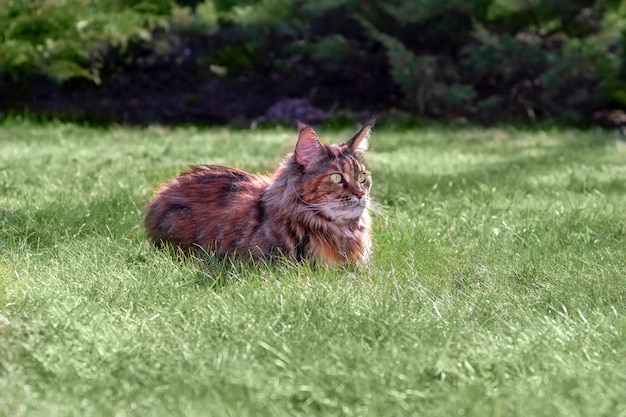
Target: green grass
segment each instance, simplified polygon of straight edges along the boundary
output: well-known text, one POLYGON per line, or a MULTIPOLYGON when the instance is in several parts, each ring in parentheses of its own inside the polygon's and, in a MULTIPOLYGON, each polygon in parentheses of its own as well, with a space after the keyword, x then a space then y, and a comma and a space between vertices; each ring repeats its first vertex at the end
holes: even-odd
MULTIPOLYGON (((284 265, 259 269, 182 261, 146 245, 140 210, 156 185, 195 161, 228 164, 252 171, 270 171, 295 142, 293 129, 247 131, 189 128, 162 129, 90 128, 60 123, 40 125, 12 120, 0 127, 0 416, 282 416, 286 415, 431 416, 625 416, 626 408, 626 144, 613 133, 602 131, 424 126, 412 129, 380 125, 374 132, 369 158, 376 200, 385 206, 384 216, 375 218, 375 254, 371 268, 364 271, 315 270, 284 265)), ((346 139, 351 132, 318 129, 323 138, 346 139)))

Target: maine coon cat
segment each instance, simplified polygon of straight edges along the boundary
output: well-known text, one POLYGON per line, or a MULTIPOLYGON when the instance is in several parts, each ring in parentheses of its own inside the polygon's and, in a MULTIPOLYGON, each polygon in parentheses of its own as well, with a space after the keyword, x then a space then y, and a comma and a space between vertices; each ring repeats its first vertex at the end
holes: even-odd
POLYGON ((373 123, 373 119, 343 144, 323 144, 311 126, 298 122, 299 133, 295 151, 287 156, 272 175, 254 175, 234 168, 211 165, 196 165, 159 187, 152 201, 146 205, 145 227, 149 237, 156 245, 169 244, 178 247, 185 251, 204 250, 220 255, 248 257, 256 260, 266 257, 283 256, 299 261, 307 259, 316 264, 351 264, 362 265, 368 262, 371 249, 371 222, 369 213, 371 178, 363 160, 373 123))

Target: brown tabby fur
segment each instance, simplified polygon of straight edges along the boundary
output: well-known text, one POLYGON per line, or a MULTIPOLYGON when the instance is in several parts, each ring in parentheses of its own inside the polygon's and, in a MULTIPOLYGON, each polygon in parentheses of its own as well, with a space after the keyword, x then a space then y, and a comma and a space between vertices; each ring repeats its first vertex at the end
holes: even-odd
POLYGON ((299 261, 307 258, 313 262, 331 265, 349 263, 359 265, 366 263, 370 255, 371 220, 367 210, 371 180, 363 162, 363 152, 367 149, 368 137, 374 122, 369 122, 349 141, 338 145, 325 145, 320 142, 312 127, 298 122, 299 134, 295 151, 287 156, 272 175, 255 175, 233 168, 211 165, 196 165, 158 188, 153 199, 146 207, 145 225, 148 236, 156 245, 171 244, 188 252, 194 249, 206 250, 221 255, 240 255, 256 259, 275 256, 285 256, 299 261), (331 174, 342 174, 340 183, 333 182, 331 174))

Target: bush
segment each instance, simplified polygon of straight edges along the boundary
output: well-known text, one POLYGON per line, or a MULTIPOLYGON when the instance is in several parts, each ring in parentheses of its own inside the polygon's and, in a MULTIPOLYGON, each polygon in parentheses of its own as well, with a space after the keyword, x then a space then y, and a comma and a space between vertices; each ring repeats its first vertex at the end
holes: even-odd
POLYGON ((403 90, 407 107, 418 114, 436 116, 461 112, 466 116, 484 119, 494 117, 550 117, 571 122, 579 122, 610 103, 625 104, 622 100, 626 78, 619 72, 625 58, 617 59, 609 52, 618 32, 613 28, 605 28, 606 15, 624 14, 617 3, 581 1, 563 2, 508 0, 463 2, 455 0, 412 2, 402 0, 386 3, 383 8, 396 25, 385 24, 386 32, 375 23, 361 20, 367 32, 386 48, 391 77, 403 90), (432 28, 432 19, 442 14, 453 19, 438 19, 439 23, 432 28))
MULTIPOLYGON (((446 119, 461 117, 488 122, 506 119, 553 119, 577 123, 590 122, 597 112, 626 106, 626 5, 618 0, 420 0, 391 0, 383 2, 352 0, 203 0, 154 1, 122 0, 106 2, 90 0, 11 0, 0 4, 0 69, 16 80, 40 73, 60 82, 79 77, 99 83, 104 78, 112 80, 120 74, 145 74, 156 67, 161 74, 169 64, 172 78, 180 78, 182 70, 198 84, 216 81, 230 88, 229 98, 244 90, 247 100, 258 89, 256 103, 275 103, 285 99, 305 99, 319 107, 377 111, 397 107, 416 115, 446 119)), ((193 90, 189 102, 202 103, 193 90)))
MULTIPOLYGON (((511 0, 394 0, 379 3, 350 0, 307 2, 292 0, 265 0, 261 2, 239 2, 216 0, 215 4, 228 18, 231 33, 236 33, 238 54, 258 58, 256 62, 248 62, 249 70, 254 71, 260 67, 279 76, 287 73, 314 74, 323 82, 328 78, 350 74, 351 79, 343 79, 344 84, 360 84, 354 80, 368 79, 367 72, 373 75, 378 87, 390 80, 401 90, 403 100, 395 103, 416 114, 431 117, 465 117, 487 121, 505 118, 553 118, 568 122, 587 122, 598 109, 626 104, 626 54, 622 37, 626 7, 618 1, 592 0, 575 0, 566 2, 511 0), (387 64, 381 72, 380 60, 387 64)), ((220 60, 222 66, 236 65, 238 60, 231 57, 228 61, 220 60)))
POLYGON ((168 0, 159 0, 148 2, 137 0, 121 0, 106 2, 75 0, 9 0, 0 7, 0 27, 2 27, 0 42, 0 67, 15 79, 26 77, 35 73, 43 73, 50 77, 61 81, 77 77, 84 77, 99 83, 103 56, 102 51, 113 46, 124 47, 133 39, 149 39, 153 31, 166 26, 171 7, 168 0))

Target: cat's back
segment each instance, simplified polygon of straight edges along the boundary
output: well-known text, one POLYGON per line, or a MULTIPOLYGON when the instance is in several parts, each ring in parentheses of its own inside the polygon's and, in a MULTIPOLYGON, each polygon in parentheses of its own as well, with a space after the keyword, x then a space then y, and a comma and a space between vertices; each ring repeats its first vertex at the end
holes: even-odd
POLYGON ((270 179, 266 176, 256 175, 234 168, 215 165, 195 165, 176 177, 160 186, 153 199, 145 208, 146 213, 145 222, 147 233, 154 242, 169 242, 182 247, 189 247, 196 243, 204 244, 223 237, 225 225, 232 224, 235 219, 247 218, 256 210, 261 196, 270 183, 270 179))
POLYGON ((257 189, 266 185, 267 181, 265 176, 254 175, 245 171, 230 167, 215 165, 193 165, 186 171, 182 173, 171 181, 170 187, 179 184, 184 185, 183 190, 189 192, 200 191, 204 192, 211 191, 217 192, 246 191, 253 192, 257 189))
POLYGON ((162 196, 171 199, 176 199, 183 196, 197 203, 204 203, 215 202, 215 198, 220 199, 219 203, 223 204, 244 193, 249 193, 257 195, 263 191, 269 184, 269 178, 261 175, 256 175, 231 167, 215 165, 194 165, 176 177, 160 186, 156 193, 157 197, 162 196))

